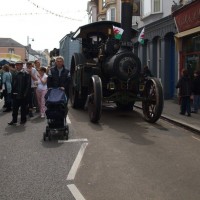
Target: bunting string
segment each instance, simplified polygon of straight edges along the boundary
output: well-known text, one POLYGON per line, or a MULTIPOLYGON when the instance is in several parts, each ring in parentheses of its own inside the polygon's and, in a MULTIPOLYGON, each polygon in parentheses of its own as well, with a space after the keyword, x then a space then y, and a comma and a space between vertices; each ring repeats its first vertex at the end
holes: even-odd
POLYGON ((70 20, 77 21, 81 21, 81 20, 73 18, 72 18, 65 16, 64 16, 60 14, 58 14, 47 9, 45 9, 45 8, 40 6, 36 4, 30 0, 27 1, 29 2, 36 7, 39 8, 52 15, 63 18, 70 20))
POLYGON ((49 14, 47 13, 9 13, 5 14, 0 14, 0 16, 15 16, 28 15, 36 15, 49 14))

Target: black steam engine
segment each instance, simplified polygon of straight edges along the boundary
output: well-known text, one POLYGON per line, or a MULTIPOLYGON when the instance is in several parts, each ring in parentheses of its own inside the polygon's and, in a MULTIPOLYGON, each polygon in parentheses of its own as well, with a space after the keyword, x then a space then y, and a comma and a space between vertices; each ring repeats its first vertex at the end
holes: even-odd
POLYGON ((86 107, 88 109, 89 117, 91 122, 96 123, 100 120, 103 103, 115 103, 118 109, 129 110, 133 110, 133 107, 136 101, 142 102, 142 107, 145 120, 152 123, 156 122, 161 115, 163 108, 163 95, 162 86, 160 82, 157 78, 144 76, 141 71, 141 64, 140 60, 133 52, 133 45, 131 41, 137 35, 137 31, 131 28, 132 22, 132 4, 127 0, 122 2, 122 22, 120 23, 109 21, 102 21, 89 24, 79 27, 77 31, 73 34, 72 38, 80 41, 82 48, 80 53, 74 53, 71 59, 71 74, 70 95, 70 99, 72 107, 77 109, 86 107), (124 31, 121 40, 115 39, 114 34, 113 27, 121 27, 124 31))

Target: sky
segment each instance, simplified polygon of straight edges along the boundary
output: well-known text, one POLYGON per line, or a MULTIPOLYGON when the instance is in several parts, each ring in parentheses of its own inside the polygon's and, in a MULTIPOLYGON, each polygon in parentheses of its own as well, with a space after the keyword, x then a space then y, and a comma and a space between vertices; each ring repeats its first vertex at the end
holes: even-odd
POLYGON ((11 38, 21 44, 25 46, 29 43, 32 49, 37 50, 42 50, 47 49, 50 51, 54 48, 59 48, 59 41, 67 34, 78 29, 78 27, 87 24, 88 20, 87 11, 87 4, 88 0, 0 0, 0 38, 11 38))

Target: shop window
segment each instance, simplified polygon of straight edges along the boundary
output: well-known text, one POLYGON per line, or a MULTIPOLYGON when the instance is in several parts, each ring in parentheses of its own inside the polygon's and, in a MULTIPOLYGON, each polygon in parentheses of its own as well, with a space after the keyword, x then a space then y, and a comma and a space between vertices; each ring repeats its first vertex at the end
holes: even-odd
POLYGON ((189 36, 184 38, 183 41, 183 51, 186 52, 200 51, 200 36, 198 35, 196 36, 189 36))
POLYGON ((200 35, 198 35, 193 37, 192 38, 192 42, 194 47, 194 51, 200 51, 200 35))

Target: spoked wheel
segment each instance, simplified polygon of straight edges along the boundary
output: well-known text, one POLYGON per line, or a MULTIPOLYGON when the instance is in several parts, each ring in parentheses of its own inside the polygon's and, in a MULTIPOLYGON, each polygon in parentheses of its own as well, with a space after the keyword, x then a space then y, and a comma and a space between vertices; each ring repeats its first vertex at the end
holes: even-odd
POLYGON ((163 96, 163 91, 162 86, 160 82, 157 78, 149 78, 146 83, 145 85, 143 98, 144 98, 142 102, 142 107, 145 120, 151 123, 153 123, 157 121, 160 117, 162 113, 164 101, 163 96))
POLYGON ((96 123, 100 120, 102 108, 102 83, 100 77, 96 75, 93 75, 90 82, 89 87, 88 98, 88 109, 89 117, 91 122, 96 123))
POLYGON ((85 62, 85 58, 83 54, 79 53, 74 53, 74 54, 71 61, 71 71, 70 69, 71 78, 69 90, 69 95, 71 104, 73 108, 83 108, 86 98, 86 93, 83 97, 84 93, 81 97, 79 94, 80 91, 83 93, 81 90, 83 88, 79 88, 80 81, 81 77, 80 76, 80 72, 78 75, 76 69, 82 67, 82 64, 83 66, 85 62))

